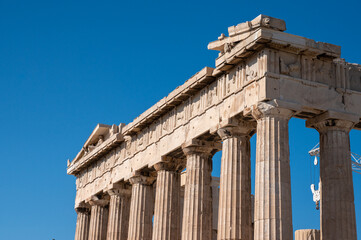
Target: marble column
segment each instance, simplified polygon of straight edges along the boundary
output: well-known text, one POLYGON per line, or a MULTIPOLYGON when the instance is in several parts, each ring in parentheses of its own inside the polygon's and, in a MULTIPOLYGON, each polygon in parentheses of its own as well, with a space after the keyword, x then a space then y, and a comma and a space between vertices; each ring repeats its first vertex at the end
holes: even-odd
POLYGON ((88 240, 105 240, 106 238, 107 231, 108 211, 108 207, 109 201, 104 199, 98 199, 97 197, 93 197, 89 202, 91 206, 91 215, 90 219, 89 236, 88 240))
POLYGON ((220 144, 212 143, 196 140, 192 140, 192 141, 183 145, 183 150, 187 158, 186 169, 187 173, 186 178, 183 215, 182 232, 182 240, 208 240, 212 239, 212 205, 211 182, 212 158, 216 145, 220 150, 220 144))
POLYGON ((297 230, 295 233, 295 240, 320 240, 320 230, 312 229, 303 229, 301 230, 297 230))
POLYGON ((107 240, 128 240, 129 213, 130 215, 130 202, 131 190, 127 189, 125 185, 118 185, 110 188, 107 192, 110 196, 109 213, 107 235, 107 240))
POLYGON ((136 175, 129 180, 132 185, 132 192, 130 210, 129 225, 128 236, 128 240, 152 240, 152 222, 154 206, 153 186, 154 178, 142 175, 136 175))
POLYGON ((182 183, 186 181, 184 180, 182 180, 186 175, 185 174, 187 173, 183 172, 181 174, 181 184, 180 197, 180 209, 179 207, 180 215, 180 239, 182 239, 182 231, 183 227, 182 226, 183 222, 183 218, 184 202, 185 185, 185 183, 182 183))
POLYGON ((89 207, 81 206, 82 207, 78 207, 75 209, 77 213, 77 220, 76 227, 75 240, 88 240, 89 231, 90 211, 89 207))
POLYGON ((217 177, 212 177, 212 183, 211 181, 212 189, 212 240, 217 240, 218 221, 218 217, 219 201, 220 179, 217 177))
POLYGON ((250 141, 251 133, 255 131, 255 124, 247 122, 233 120, 234 122, 226 125, 217 131, 223 142, 221 166, 220 185, 220 190, 218 220, 218 225, 217 240, 251 240, 252 235, 251 190, 251 173, 250 150, 250 141))
POLYGON ((152 240, 180 240, 180 174, 177 170, 177 165, 173 162, 162 162, 158 163, 154 166, 157 171, 156 190, 154 220, 153 235, 152 240))
POLYGON ((294 112, 287 109, 279 108, 267 103, 261 103, 251 112, 257 121, 257 138, 255 188, 254 240, 286 240, 293 239, 292 210, 290 169, 289 148, 288 123, 294 112))
POLYGON ((354 121, 360 120, 357 116, 353 121, 337 119, 333 119, 331 113, 326 113, 307 122, 308 126, 313 126, 320 133, 320 170, 321 192, 321 199, 320 203, 321 215, 320 223, 321 231, 321 239, 326 240, 356 240, 357 236, 355 211, 353 182, 349 134, 350 131, 354 125, 354 121))
POLYGON ((254 218, 255 206, 255 202, 254 195, 251 195, 251 220, 252 224, 251 227, 252 225, 251 230, 252 233, 251 238, 253 240, 254 238, 254 218))

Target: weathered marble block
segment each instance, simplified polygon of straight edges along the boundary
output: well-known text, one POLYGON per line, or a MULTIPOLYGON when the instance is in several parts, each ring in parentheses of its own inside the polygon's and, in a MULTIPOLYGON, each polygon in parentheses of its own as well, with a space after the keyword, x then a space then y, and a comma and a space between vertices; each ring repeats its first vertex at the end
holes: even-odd
POLYGON ((295 240, 320 240, 320 230, 312 229, 303 229, 301 230, 297 230, 295 233, 295 240))

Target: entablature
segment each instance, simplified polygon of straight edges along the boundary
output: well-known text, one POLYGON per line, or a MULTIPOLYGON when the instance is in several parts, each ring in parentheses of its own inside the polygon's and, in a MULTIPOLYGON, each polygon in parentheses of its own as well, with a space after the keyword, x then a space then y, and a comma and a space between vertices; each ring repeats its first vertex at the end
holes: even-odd
MULTIPOLYGON (((208 49, 220 51, 219 56, 216 60, 216 67, 215 72, 218 73, 228 71, 245 59, 264 48, 269 48, 287 52, 309 56, 316 58, 331 58, 329 59, 339 58, 341 54, 341 47, 333 44, 321 42, 317 42, 311 39, 283 32, 282 27, 279 28, 268 26, 264 24, 255 24, 254 28, 250 27, 246 35, 240 39, 235 39, 233 31, 229 29, 229 37, 227 37, 222 34, 220 39, 209 44, 208 49)), ((252 21, 264 22, 266 20, 271 22, 274 21, 283 21, 281 20, 262 15, 261 14, 260 16, 252 21)), ((244 33, 248 30, 246 29, 244 33)))

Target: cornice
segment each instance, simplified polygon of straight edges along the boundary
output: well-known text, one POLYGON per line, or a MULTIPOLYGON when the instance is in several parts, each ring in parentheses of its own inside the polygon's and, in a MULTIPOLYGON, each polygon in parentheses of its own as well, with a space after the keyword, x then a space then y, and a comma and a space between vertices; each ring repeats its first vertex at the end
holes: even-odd
POLYGON ((216 72, 226 72, 252 55, 256 52, 267 47, 277 49, 288 52, 301 53, 315 57, 320 56, 334 58, 339 58, 341 54, 341 47, 333 44, 321 42, 317 42, 314 40, 287 33, 266 28, 261 27, 250 34, 247 38, 235 44, 233 48, 219 56, 216 60, 216 72))
POLYGON ((76 161, 73 161, 69 166, 67 170, 67 174, 73 175, 77 173, 84 167, 89 163, 112 150, 114 147, 124 140, 124 136, 120 133, 115 133, 117 134, 112 135, 101 144, 94 149, 86 155, 76 161))

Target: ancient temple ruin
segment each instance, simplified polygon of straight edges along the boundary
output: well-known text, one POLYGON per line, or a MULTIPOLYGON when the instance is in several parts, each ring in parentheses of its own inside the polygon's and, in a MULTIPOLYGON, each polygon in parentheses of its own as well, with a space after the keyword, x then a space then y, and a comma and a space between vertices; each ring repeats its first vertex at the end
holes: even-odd
POLYGON ((283 20, 261 15, 251 21, 228 27, 228 36, 222 34, 216 41, 209 43, 208 49, 220 51, 214 68, 206 67, 192 77, 129 124, 111 125, 98 124, 74 160, 68 163, 67 173, 76 176, 76 190, 75 209, 78 213, 75 240, 252 240, 292 240, 293 234, 288 129, 288 121, 293 117, 305 119, 307 127, 316 129, 320 134, 321 179, 320 230, 303 230, 296 233, 296 239, 357 240, 353 183, 350 160, 349 132, 353 129, 361 130, 361 65, 351 64, 340 58, 341 48, 335 45, 316 41, 284 32, 287 26, 283 20), (250 137, 257 132, 255 189, 254 200, 251 195, 250 137), (212 156, 222 149, 222 154, 220 179, 211 177, 212 156))

